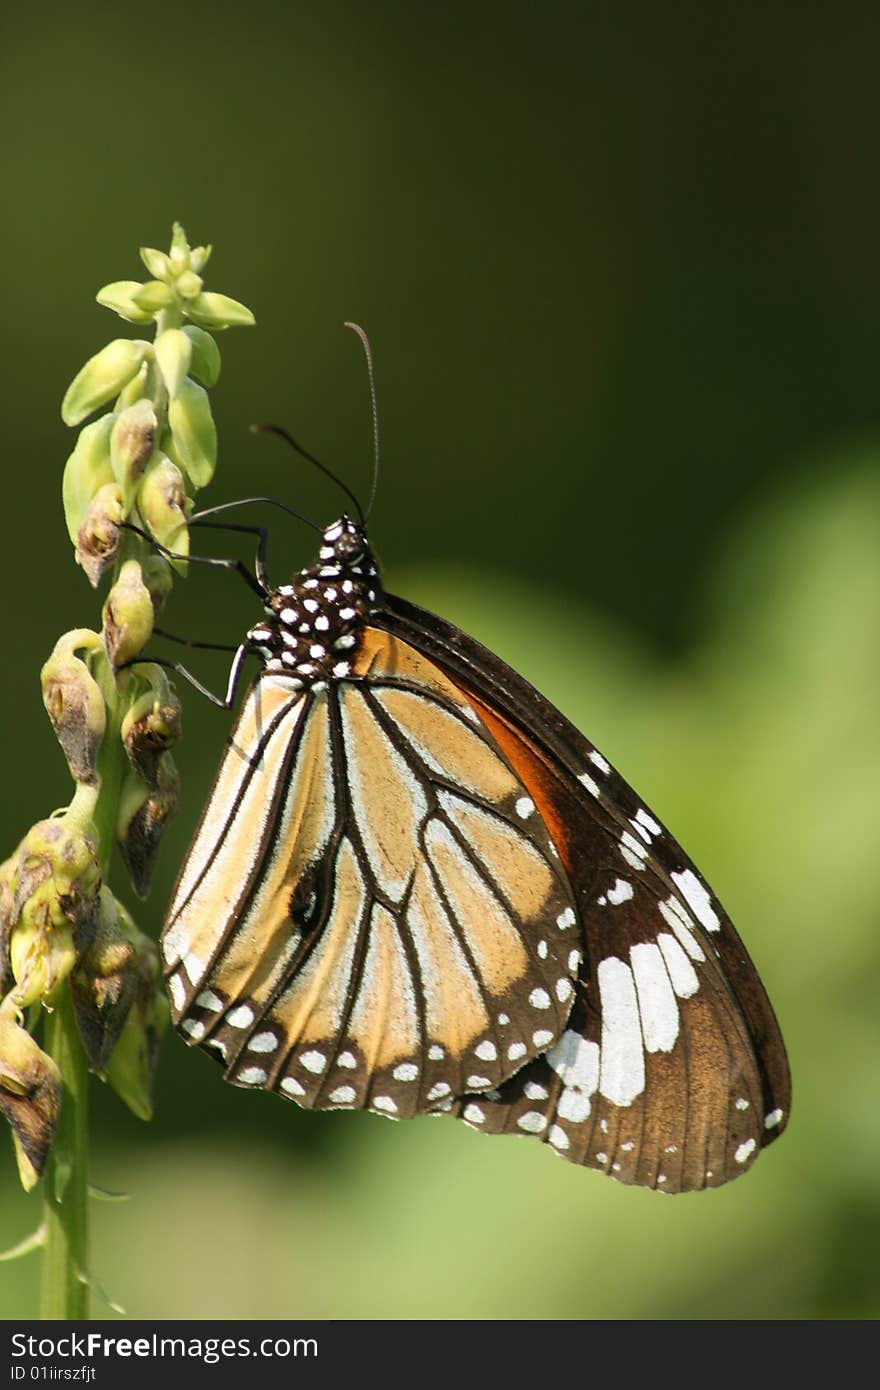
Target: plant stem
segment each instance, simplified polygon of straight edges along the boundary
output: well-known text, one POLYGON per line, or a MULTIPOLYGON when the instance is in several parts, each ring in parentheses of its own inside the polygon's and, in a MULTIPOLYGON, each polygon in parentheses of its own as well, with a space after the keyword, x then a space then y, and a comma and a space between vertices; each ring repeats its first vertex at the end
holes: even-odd
MULTIPOLYGON (((69 989, 63 985, 58 991, 46 1028, 46 1049, 61 1072, 63 1096, 55 1141, 47 1160, 44 1185, 45 1242, 41 1299, 41 1317, 53 1320, 87 1320, 89 1293, 88 1130, 88 1061, 77 1029, 69 989)), ((119 799, 126 761, 120 734, 120 699, 109 663, 102 655, 95 673, 106 704, 106 727, 98 762, 99 791, 92 818, 98 837, 102 875, 106 881, 115 835, 119 799)))
POLYGON ((44 1186, 45 1239, 40 1317, 55 1320, 85 1320, 88 1316, 88 1193, 87 1178, 88 1073, 86 1055, 77 1031, 69 991, 62 987, 47 1022, 47 1049, 60 1069, 63 1086, 63 1098, 55 1141, 47 1159, 44 1186))

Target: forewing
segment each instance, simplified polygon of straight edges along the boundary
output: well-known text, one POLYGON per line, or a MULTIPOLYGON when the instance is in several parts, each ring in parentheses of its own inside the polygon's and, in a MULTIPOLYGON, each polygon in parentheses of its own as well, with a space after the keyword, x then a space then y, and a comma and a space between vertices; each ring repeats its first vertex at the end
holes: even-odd
MULTIPOLYGON (((230 749, 215 786, 226 809, 208 811, 182 874, 164 937, 175 1020, 187 1037, 219 1052, 232 1082, 277 1089, 309 1107, 366 1107, 398 1117, 452 1103, 453 1096, 495 1087, 560 1037, 571 1009, 579 955, 570 937, 576 914, 571 887, 550 833, 519 777, 469 701, 429 663, 398 641, 367 632, 352 676, 264 718, 258 771, 230 749), (233 797, 226 788, 237 777, 242 785, 233 797)), ((274 678, 266 677, 246 704, 232 741, 236 747, 255 735, 257 720, 250 707, 262 689, 275 697, 274 678)))

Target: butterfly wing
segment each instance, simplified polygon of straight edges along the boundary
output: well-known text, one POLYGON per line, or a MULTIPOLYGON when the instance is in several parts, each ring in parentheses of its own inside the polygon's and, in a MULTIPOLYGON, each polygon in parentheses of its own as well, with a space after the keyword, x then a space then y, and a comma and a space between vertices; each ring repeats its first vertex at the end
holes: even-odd
POLYGON ((555 841, 575 897, 580 962, 574 1006, 562 1037, 493 1092, 459 1097, 454 1113, 484 1131, 538 1135, 565 1158, 602 1169, 620 1180, 673 1192, 717 1185, 740 1174, 784 1128, 790 1107, 790 1079, 784 1044, 764 988, 727 914, 676 841, 590 743, 524 679, 459 629, 401 599, 389 597, 378 623, 436 664, 465 694, 519 776, 555 841))
POLYGON ((367 1107, 396 1118, 452 1104, 454 1096, 494 1088, 561 1037, 572 1005, 579 961, 574 895, 551 833, 494 735, 453 681, 405 642, 367 627, 349 678, 302 690, 284 675, 263 674, 245 700, 200 827, 179 878, 162 938, 174 1020, 186 1038, 212 1050, 236 1084, 276 1089, 310 1108, 367 1107))

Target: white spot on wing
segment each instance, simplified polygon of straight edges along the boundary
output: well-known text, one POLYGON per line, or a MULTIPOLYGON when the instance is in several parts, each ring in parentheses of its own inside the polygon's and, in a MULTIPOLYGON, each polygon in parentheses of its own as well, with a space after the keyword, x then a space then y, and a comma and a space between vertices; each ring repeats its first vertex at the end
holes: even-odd
POLYGON ((524 1131, 531 1134, 537 1134, 542 1132, 547 1126, 547 1118, 543 1115, 536 1111, 529 1111, 519 1117, 517 1121, 517 1126, 524 1131))
POLYGON ((676 939, 667 933, 659 933, 657 943, 662 954, 675 994, 681 999, 691 998, 699 989, 699 980, 690 962, 676 939))
POLYGON ((632 899, 634 895, 632 884, 625 880, 617 878, 613 887, 607 891, 607 897, 610 902, 615 905, 620 905, 625 902, 632 899))
POLYGON ((591 762, 605 774, 610 773, 610 765, 604 757, 597 750, 593 750, 589 756, 591 762))
POLYGON ((735 1156, 735 1161, 739 1164, 744 1164, 756 1147, 756 1142, 754 1138, 749 1138, 736 1149, 735 1156))
POLYGON ((638 997, 638 1002, 645 1047, 648 1052, 671 1052, 679 1033, 679 1014, 677 1002, 661 952, 657 945, 645 942, 634 944, 630 950, 630 959, 638 997))
POLYGON ((301 1055, 299 1059, 301 1065, 308 1071, 314 1074, 320 1074, 325 1068, 327 1059, 325 1054, 317 1050, 311 1050, 301 1055))
POLYGON ((677 885, 700 923, 709 931, 720 931, 720 921, 711 904, 710 896, 705 886, 690 869, 678 873, 672 872, 671 878, 677 885))
POLYGON ((635 985, 630 967, 617 957, 609 957, 600 962, 597 972, 601 999, 602 1023, 600 1090, 605 1098, 618 1105, 628 1105, 643 1092, 645 1085, 644 1054, 635 985))
POLYGON ((783 1113, 782 1109, 778 1108, 766 1115, 764 1122, 765 1129, 770 1129, 774 1128, 779 1124, 783 1117, 783 1113))

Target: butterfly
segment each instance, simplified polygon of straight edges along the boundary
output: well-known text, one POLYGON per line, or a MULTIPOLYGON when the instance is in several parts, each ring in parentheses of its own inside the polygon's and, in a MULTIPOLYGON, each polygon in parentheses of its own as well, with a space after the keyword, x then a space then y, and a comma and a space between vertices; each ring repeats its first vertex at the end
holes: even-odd
POLYGON ((363 518, 344 515, 324 530, 316 562, 276 589, 260 579, 265 610, 239 649, 260 659, 176 885, 161 939, 174 1023, 187 1041, 207 1049, 234 1085, 272 1090, 310 1109, 365 1109, 393 1118, 447 1113, 484 1132, 538 1137, 558 1155, 626 1182, 672 1193, 720 1185, 744 1172, 788 1122, 790 1079, 784 1044, 766 992, 726 912, 677 842, 597 749, 521 675, 452 624, 384 591, 363 518))

